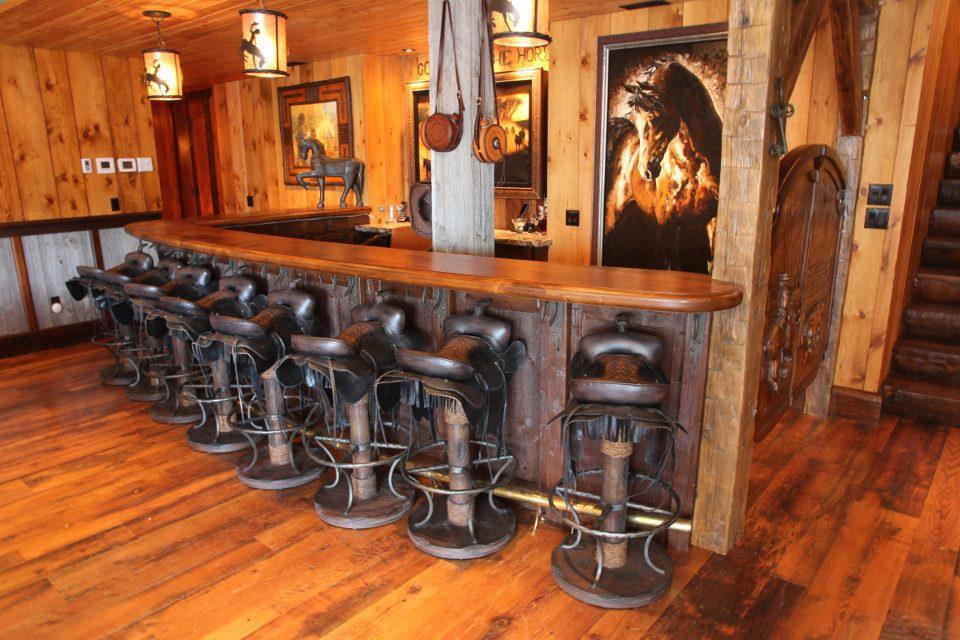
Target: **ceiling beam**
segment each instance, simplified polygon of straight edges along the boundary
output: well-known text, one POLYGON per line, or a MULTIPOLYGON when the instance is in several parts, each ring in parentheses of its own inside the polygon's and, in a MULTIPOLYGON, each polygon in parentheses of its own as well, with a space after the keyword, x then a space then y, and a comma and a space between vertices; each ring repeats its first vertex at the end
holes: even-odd
POLYGON ((784 93, 788 100, 798 79, 804 59, 828 0, 793 0, 788 5, 789 34, 788 49, 781 65, 784 93))
POLYGON ((830 0, 830 12, 841 125, 843 133, 847 135, 856 135, 860 130, 862 124, 863 106, 863 90, 860 51, 861 46, 859 25, 860 17, 859 0, 830 0))

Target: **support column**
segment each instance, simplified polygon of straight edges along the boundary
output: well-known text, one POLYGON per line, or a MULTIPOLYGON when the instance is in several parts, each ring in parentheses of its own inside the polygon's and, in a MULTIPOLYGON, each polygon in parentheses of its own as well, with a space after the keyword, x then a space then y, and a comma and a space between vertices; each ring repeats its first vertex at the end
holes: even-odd
MULTIPOLYGON (((439 110, 443 113, 455 113, 457 108, 456 77, 454 70, 454 40, 456 44, 456 57, 461 79, 462 95, 465 106, 462 138, 458 147, 450 152, 431 152, 432 172, 432 222, 433 248, 435 252, 493 256, 494 252, 494 165, 479 162, 472 152, 472 132, 476 113, 477 79, 480 68, 479 49, 481 40, 482 10, 479 0, 450 0, 453 20, 452 31, 448 22, 443 56, 444 68, 441 74, 439 66, 439 51, 443 0, 429 0, 430 94, 431 114, 437 101, 437 78, 443 82, 439 110)), ((487 115, 492 114, 493 88, 491 79, 487 77, 484 91, 487 115)))
POLYGON ((714 314, 693 530, 693 544, 720 553, 727 553, 741 532, 745 513, 764 324, 772 215, 776 200, 779 159, 768 152, 774 139, 775 122, 769 115, 769 107, 775 99, 775 79, 780 73, 782 52, 787 38, 785 0, 732 0, 729 4, 728 70, 723 122, 722 163, 713 278, 740 284, 744 294, 741 306, 714 314))

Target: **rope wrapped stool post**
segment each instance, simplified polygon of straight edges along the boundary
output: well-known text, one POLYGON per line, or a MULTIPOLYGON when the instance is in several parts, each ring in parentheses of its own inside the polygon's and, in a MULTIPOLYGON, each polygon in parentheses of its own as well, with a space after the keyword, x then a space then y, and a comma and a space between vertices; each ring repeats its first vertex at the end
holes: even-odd
POLYGON ((354 451, 352 457, 353 463, 361 466, 355 468, 351 476, 355 498, 359 500, 368 500, 377 493, 377 485, 376 476, 373 468, 365 465, 372 461, 371 434, 369 418, 369 395, 365 395, 359 402, 346 404, 347 417, 350 428, 350 438, 354 451))
MULTIPOLYGON (((633 449, 632 443, 612 441, 604 439, 601 442, 601 452, 603 459, 602 501, 612 507, 609 513, 603 520, 602 526, 605 531, 619 533, 625 531, 629 465, 629 459, 633 449)), ((605 568, 619 568, 625 564, 627 553, 627 541, 603 541, 603 564, 605 568)))
MULTIPOLYGON (((447 400, 443 412, 443 418, 447 431, 447 453, 449 468, 449 488, 456 491, 468 491, 474 487, 470 475, 470 446, 469 423, 461 404, 455 400, 447 400)), ((474 495, 456 493, 447 497, 447 516, 451 524, 463 527, 469 526, 472 521, 474 513, 474 495)))

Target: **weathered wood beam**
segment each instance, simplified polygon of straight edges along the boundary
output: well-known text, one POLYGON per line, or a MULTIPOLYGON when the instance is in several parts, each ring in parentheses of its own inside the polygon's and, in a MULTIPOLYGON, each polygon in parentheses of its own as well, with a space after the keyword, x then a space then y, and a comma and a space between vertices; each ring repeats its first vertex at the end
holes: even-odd
MULTIPOLYGON (((459 70, 463 101, 465 105, 462 140, 455 150, 443 153, 431 152, 432 172, 432 218, 433 248, 435 252, 494 255, 494 165, 479 162, 472 152, 472 137, 477 101, 481 26, 484 22, 480 3, 469 0, 450 0, 454 30, 447 26, 442 75, 439 62, 442 13, 442 0, 429 0, 430 84, 431 110, 440 91, 439 110, 444 114, 456 113, 457 108, 457 87, 454 67, 455 59, 459 70), (438 90, 437 79, 443 84, 438 90)), ((485 86, 486 114, 492 114, 492 78, 487 77, 485 86)))
POLYGON ((859 0, 830 0, 830 11, 838 96, 842 132, 847 135, 856 135, 861 129, 863 117, 863 90, 860 51, 860 17, 859 0))
POLYGON ((789 31, 787 12, 800 3, 789 0, 731 0, 729 5, 728 78, 725 97, 720 198, 715 239, 714 278, 739 284, 745 293, 740 307, 714 314, 693 528, 693 544, 721 553, 729 551, 742 530, 745 515, 761 357, 770 262, 771 227, 778 186, 778 159, 767 152, 776 136, 769 108, 775 98, 776 77, 782 76, 783 44, 789 31))
POLYGON ((787 51, 782 64, 782 74, 784 89, 784 95, 789 99, 798 78, 804 59, 828 0, 790 0, 787 7, 788 13, 789 34, 787 51))

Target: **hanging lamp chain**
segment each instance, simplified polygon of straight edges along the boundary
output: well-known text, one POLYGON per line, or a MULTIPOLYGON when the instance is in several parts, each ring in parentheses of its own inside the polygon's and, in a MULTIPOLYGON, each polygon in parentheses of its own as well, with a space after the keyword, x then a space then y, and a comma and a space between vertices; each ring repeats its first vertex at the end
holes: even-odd
POLYGON ((151 16, 155 24, 159 43, 159 49, 165 49, 165 42, 162 35, 161 24, 165 17, 163 16, 151 16))

